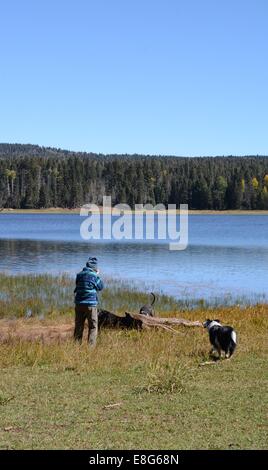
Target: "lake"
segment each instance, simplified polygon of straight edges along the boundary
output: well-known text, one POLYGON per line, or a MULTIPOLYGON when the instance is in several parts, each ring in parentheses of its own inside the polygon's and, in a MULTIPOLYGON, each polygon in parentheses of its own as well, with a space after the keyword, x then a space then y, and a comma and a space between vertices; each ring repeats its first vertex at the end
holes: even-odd
POLYGON ((170 251, 166 240, 83 241, 80 236, 80 225, 83 218, 75 214, 10 214, 0 214, 0 271, 14 274, 25 273, 42 273, 47 272, 55 274, 64 272, 73 275, 83 266, 89 255, 96 255, 99 259, 99 263, 103 277, 124 280, 144 290, 166 293, 190 303, 203 299, 210 304, 233 303, 252 303, 268 301, 268 215, 189 215, 189 247, 183 251, 170 251))

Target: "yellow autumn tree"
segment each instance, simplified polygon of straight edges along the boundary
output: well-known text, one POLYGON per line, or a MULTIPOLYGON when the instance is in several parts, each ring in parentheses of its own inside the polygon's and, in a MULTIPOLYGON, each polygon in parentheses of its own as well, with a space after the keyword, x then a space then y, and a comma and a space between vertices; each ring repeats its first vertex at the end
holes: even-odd
POLYGON ((259 183, 256 177, 255 176, 252 180, 252 185, 255 190, 257 190, 259 186, 259 183))

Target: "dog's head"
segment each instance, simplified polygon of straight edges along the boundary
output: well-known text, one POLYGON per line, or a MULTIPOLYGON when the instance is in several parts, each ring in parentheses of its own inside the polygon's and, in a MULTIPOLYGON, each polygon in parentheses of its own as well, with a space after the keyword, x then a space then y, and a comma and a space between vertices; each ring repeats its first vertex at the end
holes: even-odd
POLYGON ((220 320, 217 319, 213 320, 207 319, 203 324, 204 328, 208 328, 208 329, 213 326, 221 326, 220 320))
POLYGON ((205 319, 207 320, 203 322, 203 327, 206 328, 208 327, 212 320, 208 319, 205 319))

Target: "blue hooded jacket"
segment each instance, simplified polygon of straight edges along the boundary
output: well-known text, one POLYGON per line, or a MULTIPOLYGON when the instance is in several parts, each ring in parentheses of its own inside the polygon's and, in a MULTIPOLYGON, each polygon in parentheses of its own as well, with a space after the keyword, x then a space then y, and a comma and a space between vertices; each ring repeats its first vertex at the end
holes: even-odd
POLYGON ((96 272, 88 267, 84 267, 82 271, 77 274, 76 279, 76 287, 74 291, 75 295, 75 304, 85 304, 93 307, 98 305, 98 300, 97 291, 101 291, 104 286, 102 281, 96 272))

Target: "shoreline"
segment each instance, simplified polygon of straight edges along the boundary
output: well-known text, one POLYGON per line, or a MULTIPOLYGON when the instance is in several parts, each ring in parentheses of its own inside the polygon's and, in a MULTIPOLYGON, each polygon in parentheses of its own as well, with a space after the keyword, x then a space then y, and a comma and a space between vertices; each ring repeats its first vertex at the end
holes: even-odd
MULTIPOLYGON (((45 209, 15 209, 9 208, 0 210, 0 215, 3 214, 53 214, 58 215, 62 214, 65 215, 80 214, 80 208, 68 209, 66 208, 53 207, 45 209)), ((209 210, 189 210, 188 213, 190 215, 268 215, 268 210, 209 210)), ((108 214, 111 212, 108 210, 103 210, 103 207, 99 207, 99 212, 102 214, 108 214)), ((111 210, 114 215, 120 215, 120 210, 112 207, 111 210)), ((181 210, 177 209, 178 210, 172 210, 169 212, 175 214, 179 215, 181 210)), ((123 212, 128 215, 133 214, 133 211, 127 210, 123 212)), ((143 213, 143 211, 136 211, 137 215, 143 213)), ((96 211, 92 211, 93 213, 97 213, 97 209, 96 211)), ((168 211, 163 211, 164 214, 168 211)), ((154 211, 148 211, 149 213, 154 211)))

